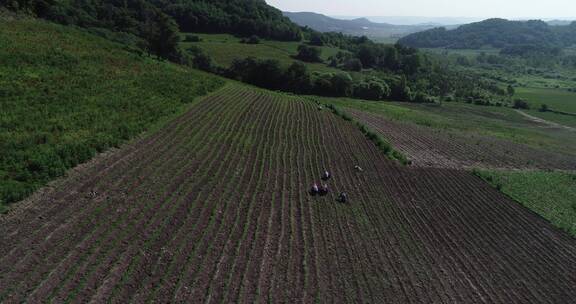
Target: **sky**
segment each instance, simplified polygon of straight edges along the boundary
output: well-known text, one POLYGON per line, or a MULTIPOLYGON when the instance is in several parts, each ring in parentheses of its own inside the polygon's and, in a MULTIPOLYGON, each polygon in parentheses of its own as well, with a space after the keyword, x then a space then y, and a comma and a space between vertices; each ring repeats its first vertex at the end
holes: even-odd
POLYGON ((284 11, 297 12, 306 11, 320 13, 331 16, 409 16, 432 17, 462 17, 485 18, 495 17, 512 19, 535 18, 552 19, 566 17, 573 17, 576 13, 576 0, 442 0, 325 0, 266 0, 267 3, 284 11))

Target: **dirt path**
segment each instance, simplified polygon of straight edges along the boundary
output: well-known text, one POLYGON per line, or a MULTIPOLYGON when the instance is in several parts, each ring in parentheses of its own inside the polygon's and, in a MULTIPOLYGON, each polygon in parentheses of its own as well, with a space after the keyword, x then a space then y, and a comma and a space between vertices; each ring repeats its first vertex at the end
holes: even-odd
POLYGON ((524 116, 528 119, 534 122, 546 125, 550 127, 555 128, 565 129, 574 132, 576 132, 576 128, 571 127, 563 125, 536 117, 526 113, 520 110, 515 111, 524 116))

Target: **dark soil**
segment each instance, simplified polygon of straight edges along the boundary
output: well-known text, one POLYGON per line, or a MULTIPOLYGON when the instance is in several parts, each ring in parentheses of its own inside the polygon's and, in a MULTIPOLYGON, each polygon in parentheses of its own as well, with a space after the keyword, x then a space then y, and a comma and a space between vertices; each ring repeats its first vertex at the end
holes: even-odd
MULTIPOLYGON (((576 296, 576 240, 465 171, 425 166, 453 168, 487 162, 466 158, 441 162, 421 163, 416 159, 416 167, 403 167, 389 160, 352 124, 299 99, 232 86, 193 106, 188 113, 158 132, 73 171, 68 177, 0 219, 0 303, 86 302, 141 303, 149 301, 167 303, 305 302, 424 303, 571 303, 576 296), (307 192, 327 168, 332 173, 327 196, 310 196, 307 192), (336 202, 339 192, 349 193, 348 204, 336 202), (358 164, 364 172, 354 170, 358 164)), ((448 152, 468 154, 466 144, 454 139, 440 146, 459 144, 448 152)), ((515 166, 521 163, 501 158, 496 165, 515 166)), ((428 143, 437 140, 416 134, 419 142, 428 143)), ((385 124, 396 131, 407 133, 404 128, 385 124)), ((451 156, 439 148, 438 155, 451 156)), ((413 146, 414 152, 428 146, 413 146)))

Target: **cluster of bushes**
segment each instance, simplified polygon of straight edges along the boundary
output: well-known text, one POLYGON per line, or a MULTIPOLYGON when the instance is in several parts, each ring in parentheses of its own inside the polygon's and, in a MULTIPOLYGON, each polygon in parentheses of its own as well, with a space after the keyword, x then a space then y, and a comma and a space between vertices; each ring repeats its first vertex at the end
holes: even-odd
MULTIPOLYGON (((229 68, 225 69, 212 66, 212 72, 218 73, 224 76, 264 88, 291 92, 299 94, 311 94, 334 97, 351 97, 370 100, 384 100, 392 98, 399 101, 434 102, 429 96, 423 93, 413 94, 408 86, 405 78, 387 81, 377 77, 362 77, 354 80, 347 72, 331 73, 310 73, 306 65, 298 61, 287 67, 283 67, 278 60, 262 60, 254 58, 236 59, 229 68)), ((202 68, 209 65, 200 66, 199 63, 211 62, 206 55, 202 54, 193 60, 197 68, 202 68)))
POLYGON ((516 109, 524 109, 528 110, 530 109, 530 105, 529 104, 526 100, 520 99, 515 99, 513 103, 513 108, 516 109))
POLYGON ((303 44, 298 47, 298 52, 296 56, 294 58, 305 62, 318 63, 323 62, 322 58, 321 57, 321 51, 318 47, 313 47, 303 44))
POLYGON ((260 37, 259 37, 256 35, 249 36, 251 37, 241 39, 240 43, 248 44, 252 44, 252 45, 261 43, 260 42, 260 37))

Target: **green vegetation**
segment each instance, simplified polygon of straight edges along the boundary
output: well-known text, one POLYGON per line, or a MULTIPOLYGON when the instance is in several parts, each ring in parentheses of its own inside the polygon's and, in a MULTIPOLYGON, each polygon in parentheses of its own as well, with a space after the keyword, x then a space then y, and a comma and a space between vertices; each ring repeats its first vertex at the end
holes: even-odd
MULTIPOLYGON (((306 77, 311 79, 310 90, 298 89, 287 89, 283 86, 263 86, 257 82, 251 81, 246 82, 271 89, 280 89, 300 93, 312 93, 325 96, 353 96, 366 99, 379 100, 389 99, 425 103, 433 103, 445 97, 464 99, 478 104, 505 103, 507 98, 506 92, 495 85, 469 73, 456 73, 446 68, 438 61, 432 59, 417 50, 396 45, 384 45, 375 43, 366 38, 349 37, 331 33, 314 33, 309 33, 308 45, 295 42, 283 42, 263 40, 258 44, 246 44, 234 36, 218 34, 213 35, 196 34, 202 41, 193 43, 183 42, 182 47, 189 50, 192 56, 203 56, 202 62, 212 61, 214 67, 208 71, 241 80, 250 78, 240 76, 232 70, 234 64, 252 57, 251 62, 264 61, 271 65, 286 69, 296 62, 304 62, 310 75, 306 77), (350 77, 352 88, 342 86, 348 86, 347 73, 350 77)), ((276 79, 277 75, 268 74, 259 76, 266 79, 276 79)), ((197 68, 205 69, 201 65, 195 64, 197 68)), ((277 71, 274 67, 266 70, 277 71)))
MULTIPOLYGON (((236 59, 244 59, 250 57, 254 57, 263 60, 277 60, 282 66, 287 67, 296 62, 300 62, 293 57, 297 55, 300 42, 292 42, 276 41, 261 39, 259 44, 250 44, 242 43, 242 39, 229 34, 192 34, 199 37, 202 41, 195 43, 182 42, 181 45, 183 49, 197 48, 201 50, 204 54, 208 54, 213 60, 216 65, 225 68, 229 68, 236 59)), ((307 63, 309 70, 319 72, 336 72, 339 70, 320 63, 307 63)), ((340 51, 338 48, 327 46, 318 47, 321 52, 321 57, 322 61, 327 61, 329 57, 334 55, 340 51)))
POLYGON ((532 110, 528 111, 530 115, 556 123, 571 127, 576 127, 576 93, 563 89, 539 88, 517 88, 517 96, 518 96, 526 100, 531 107, 532 110))
POLYGON ((267 5, 265 1, 219 0, 204 1, 200 0, 181 0, 177 1, 143 0, 110 1, 96 0, 72 1, 25 0, 13 0, 1 4, 11 10, 31 14, 63 25, 76 25, 109 35, 110 31, 123 33, 122 42, 133 42, 133 46, 143 49, 152 54, 177 62, 181 60, 181 54, 178 48, 178 30, 217 33, 229 33, 246 36, 257 35, 278 40, 291 41, 300 41, 303 33, 298 26, 282 15, 280 11, 267 5))
POLYGON ((576 155, 576 138, 573 132, 537 127, 523 116, 510 108, 504 107, 482 107, 467 103, 445 102, 441 104, 419 104, 415 103, 364 101, 350 98, 332 98, 324 97, 319 99, 324 103, 332 104, 341 108, 351 108, 381 115, 394 120, 412 123, 436 129, 495 137, 500 138, 546 150, 576 155))
POLYGON ((538 109, 543 104, 545 104, 552 110, 574 113, 576 113, 576 93, 567 90, 547 88, 517 88, 516 91, 517 96, 527 100, 533 109, 538 109))
POLYGON ((526 207, 532 210, 551 222, 551 223, 576 237, 576 175, 567 173, 557 172, 510 172, 488 171, 475 171, 475 174, 479 176, 526 207))
POLYGON ((153 60, 135 53, 126 51, 123 46, 76 29, 39 21, 0 21, 0 102, 0 206, 19 200, 57 176, 64 174, 67 169, 91 159, 96 153, 113 147, 182 113, 194 99, 222 86, 225 82, 218 78, 177 65, 153 60))
POLYGON ((501 49, 506 49, 505 53, 517 55, 522 55, 526 53, 537 53, 554 54, 559 48, 571 46, 576 42, 576 22, 566 26, 551 26, 541 20, 521 21, 512 21, 501 19, 491 19, 461 26, 453 30, 447 30, 441 27, 409 35, 399 40, 401 44, 414 47, 431 48, 478 49, 489 47, 501 49))
MULTIPOLYGON (((348 114, 344 111, 338 107, 332 104, 323 104, 327 107, 336 115, 347 121, 353 122, 366 137, 366 138, 374 143, 389 159, 398 161, 404 165, 409 165, 410 162, 405 155, 398 151, 393 149, 390 143, 383 138, 379 133, 373 131, 365 125, 355 120, 348 114)), ((322 103, 316 102, 320 105, 322 103)))

